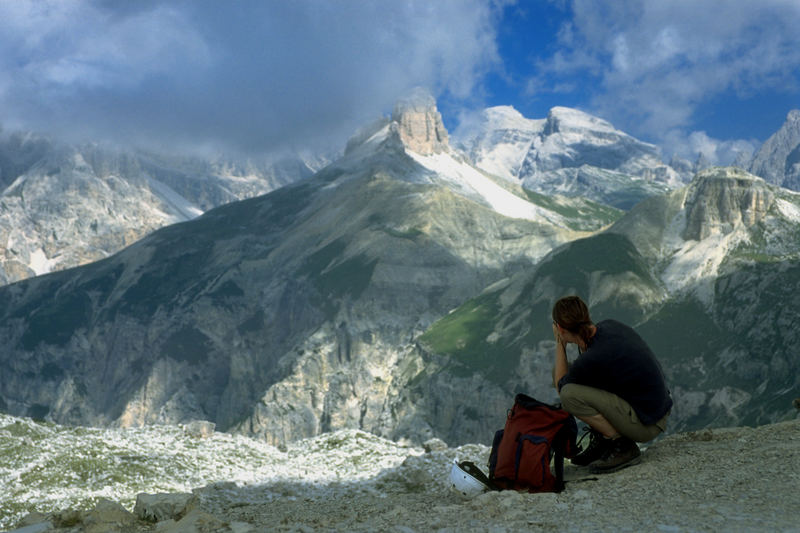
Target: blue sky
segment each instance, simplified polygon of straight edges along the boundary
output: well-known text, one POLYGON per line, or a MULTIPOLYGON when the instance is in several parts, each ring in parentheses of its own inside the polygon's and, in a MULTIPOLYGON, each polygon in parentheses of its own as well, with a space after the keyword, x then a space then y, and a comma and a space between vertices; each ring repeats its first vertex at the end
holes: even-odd
POLYGON ((543 118, 553 105, 576 107, 601 117, 634 136, 661 146, 667 156, 674 153, 693 159, 701 151, 713 162, 729 163, 738 151, 754 149, 781 126, 789 110, 800 107, 800 0, 609 0, 605 1, 407 0, 243 0, 233 3, 208 0, 140 1, 82 0, 0 0, 0 123, 6 131, 28 129, 76 139, 108 141, 173 150, 256 154, 283 149, 340 147, 358 126, 390 111, 394 101, 413 86, 427 86, 435 95, 449 130, 456 131, 462 119, 488 105, 511 105, 529 118, 543 118))

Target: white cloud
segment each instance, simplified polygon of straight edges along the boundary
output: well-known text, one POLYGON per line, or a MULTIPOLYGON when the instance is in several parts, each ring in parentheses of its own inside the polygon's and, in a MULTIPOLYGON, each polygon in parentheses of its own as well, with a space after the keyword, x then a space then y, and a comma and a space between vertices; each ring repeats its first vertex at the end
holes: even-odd
POLYGON ((729 165, 744 157, 748 162, 761 143, 754 139, 721 140, 711 137, 704 131, 695 131, 687 135, 679 130, 674 130, 663 137, 662 147, 667 155, 675 155, 694 163, 701 155, 710 165, 729 165))
POLYGON ((132 87, 147 76, 164 72, 188 61, 196 65, 207 64, 212 53, 181 12, 167 6, 157 6, 150 10, 122 16, 103 10, 88 2, 73 0, 36 2, 20 0, 0 3, 0 24, 6 37, 4 44, 10 46, 16 65, 5 64, 3 68, 21 76, 31 88, 53 87, 132 87))
POLYGON ((541 63, 534 86, 541 90, 542 80, 549 80, 550 86, 588 74, 594 76, 598 84, 592 90, 591 109, 626 130, 659 141, 680 131, 691 131, 697 108, 720 95, 732 92, 742 98, 762 90, 796 91, 800 82, 800 3, 795 0, 767 0, 756 2, 741 0, 633 0, 602 3, 586 0, 574 0, 573 17, 560 32, 560 51, 541 63))
POLYGON ((7 125, 75 132, 94 138, 186 145, 207 145, 256 151, 279 145, 304 147, 331 136, 339 142, 363 122, 389 110, 395 99, 409 88, 422 85, 449 99, 467 99, 478 93, 485 74, 500 64, 495 40, 496 6, 483 0, 379 2, 369 1, 323 2, 303 0, 288 2, 102 2, 98 0, 0 0, 0 116, 7 125))

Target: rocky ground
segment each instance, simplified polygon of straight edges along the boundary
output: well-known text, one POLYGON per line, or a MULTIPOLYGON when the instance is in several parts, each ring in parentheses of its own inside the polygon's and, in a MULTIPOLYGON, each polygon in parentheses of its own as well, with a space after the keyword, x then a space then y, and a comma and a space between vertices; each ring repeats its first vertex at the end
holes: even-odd
POLYGON ((452 449, 440 442, 429 442, 423 455, 410 455, 400 466, 387 469, 373 479, 320 484, 277 481, 261 485, 214 484, 183 495, 139 496, 133 513, 112 502, 103 501, 92 510, 29 515, 18 524, 17 532, 167 532, 171 533, 280 531, 287 532, 330 531, 374 532, 473 531, 499 532, 553 531, 800 531, 800 506, 797 501, 800 484, 800 419, 760 427, 705 430, 663 437, 644 451, 641 464, 610 474, 593 476, 584 468, 566 465, 567 487, 561 494, 530 494, 511 491, 489 492, 467 500, 447 487, 447 473, 454 458, 484 464, 489 450, 484 446, 470 445, 452 449))

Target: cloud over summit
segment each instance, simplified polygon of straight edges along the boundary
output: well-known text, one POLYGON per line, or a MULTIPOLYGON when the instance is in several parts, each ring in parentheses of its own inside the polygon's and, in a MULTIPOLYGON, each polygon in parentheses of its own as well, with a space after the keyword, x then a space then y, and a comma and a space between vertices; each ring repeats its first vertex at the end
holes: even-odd
POLYGON ((0 63, 0 121, 9 126, 125 142, 208 147, 255 152, 284 147, 301 147, 331 139, 340 142, 361 123, 389 110, 395 98, 412 86, 423 85, 457 100, 471 97, 484 74, 499 63, 494 35, 492 6, 481 1, 405 2, 202 2, 136 2, 132 4, 83 0, 46 1, 0 0, 0 46, 4 51, 0 63))
POLYGON ((796 0, 590 0, 531 2, 504 0, 371 1, 367 0, 293 1, 140 0, 131 3, 106 0, 0 0, 0 123, 7 129, 27 129, 80 139, 105 140, 163 148, 253 154, 285 149, 341 148, 356 128, 390 111, 396 99, 418 85, 432 90, 448 125, 488 104, 512 105, 531 118, 541 118, 555 105, 578 107, 613 123, 616 127, 685 157, 695 157, 699 148, 713 162, 728 162, 732 154, 751 148, 777 129, 790 109, 800 107, 800 3, 796 0))

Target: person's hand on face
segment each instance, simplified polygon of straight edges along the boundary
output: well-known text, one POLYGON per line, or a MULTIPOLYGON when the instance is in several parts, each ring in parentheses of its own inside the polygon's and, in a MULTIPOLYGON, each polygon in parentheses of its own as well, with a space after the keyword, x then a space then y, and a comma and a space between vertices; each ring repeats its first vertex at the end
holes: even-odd
POLYGON ((566 346, 566 342, 561 335, 558 326, 554 321, 552 326, 553 328, 554 337, 557 343, 561 344, 562 346, 566 346))

